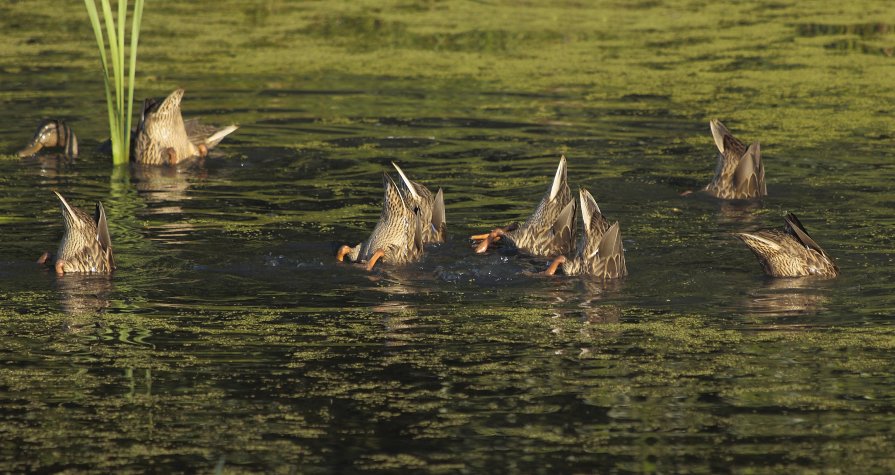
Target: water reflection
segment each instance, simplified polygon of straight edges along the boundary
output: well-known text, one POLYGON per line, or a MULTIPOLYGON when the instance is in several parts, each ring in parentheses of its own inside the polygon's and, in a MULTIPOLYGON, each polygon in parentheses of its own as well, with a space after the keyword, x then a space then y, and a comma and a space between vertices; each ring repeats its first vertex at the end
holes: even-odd
POLYGON ((107 275, 73 274, 55 278, 58 293, 62 310, 71 316, 96 316, 104 312, 110 305, 109 299, 114 287, 111 276, 107 275))
POLYGON ((888 57, 895 55, 895 47, 889 46, 882 46, 870 44, 863 41, 852 39, 843 39, 824 44, 825 49, 844 51, 852 51, 859 52, 864 54, 881 55, 888 57))
MULTIPOLYGON (((177 203, 189 199, 186 193, 190 186, 189 178, 194 177, 206 177, 207 173, 202 163, 191 163, 174 166, 150 166, 135 164, 131 166, 131 181, 135 188, 148 203, 162 203, 166 202, 177 203)), ((182 207, 176 206, 156 210, 163 213, 174 212, 178 213, 182 211, 182 207)))
POLYGON ((889 34, 895 31, 895 26, 884 23, 867 23, 845 24, 813 23, 804 23, 796 25, 796 31, 799 36, 807 37, 824 36, 853 35, 865 38, 889 34))
MULTIPOLYGON (((374 285, 368 289, 379 295, 372 298, 373 302, 379 302, 371 307, 372 311, 389 314, 401 314, 414 311, 410 297, 417 293, 418 289, 404 282, 412 282, 412 270, 409 266, 389 269, 383 273, 366 275, 365 279, 374 285)), ((357 272, 366 272, 363 267, 352 265, 357 272)))
POLYGON ((825 285, 829 280, 806 277, 804 278, 764 278, 760 286, 752 289, 743 303, 743 308, 749 314, 763 316, 794 316, 815 314, 826 309, 829 299, 825 285))
POLYGON ((606 281, 600 281, 582 278, 579 283, 583 291, 581 292, 582 298, 577 304, 578 310, 586 322, 593 323, 618 323, 622 317, 621 307, 615 304, 607 303, 612 301, 612 297, 618 295, 623 289, 625 284, 624 279, 614 279, 606 281))
POLYGON ((755 223, 756 212, 763 208, 763 202, 756 200, 737 200, 735 201, 724 201, 720 203, 717 215, 717 223, 722 225, 731 224, 745 225, 755 223))
POLYGON ((189 161, 172 166, 150 166, 135 164, 131 166, 131 182, 139 195, 147 206, 146 213, 163 218, 165 222, 156 227, 158 235, 174 242, 178 242, 197 228, 190 221, 183 218, 185 204, 192 199, 188 192, 193 181, 205 179, 208 175, 203 159, 189 161))
POLYGON ((41 177, 51 179, 55 184, 59 178, 67 178, 73 167, 74 161, 68 158, 64 153, 52 152, 45 152, 26 157, 21 159, 22 167, 31 170, 37 170, 41 177))

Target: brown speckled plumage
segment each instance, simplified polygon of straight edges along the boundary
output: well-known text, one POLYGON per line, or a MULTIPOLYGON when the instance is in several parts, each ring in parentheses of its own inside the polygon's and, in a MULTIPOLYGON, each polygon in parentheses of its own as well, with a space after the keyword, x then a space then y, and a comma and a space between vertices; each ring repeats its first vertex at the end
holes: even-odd
POLYGON ((571 259, 562 258, 558 260, 565 275, 588 275, 597 277, 601 279, 612 279, 626 276, 627 272, 624 253, 619 225, 617 222, 610 225, 609 221, 604 217, 592 195, 586 190, 582 188, 579 192, 584 229, 575 256, 571 259))
POLYGON ((113 256, 111 242, 105 213, 101 203, 97 202, 93 217, 80 209, 70 205, 61 194, 55 192, 61 203, 64 226, 64 232, 55 257, 48 262, 56 268, 57 273, 95 273, 108 274, 116 268, 113 256))
POLYGON ((144 103, 142 116, 136 132, 133 159, 138 163, 157 165, 165 164, 172 165, 191 158, 200 156, 216 146, 224 137, 237 129, 236 125, 220 128, 201 124, 197 119, 183 120, 180 107, 184 92, 184 89, 177 89, 160 102, 148 98, 144 103))
POLYGON ((384 184, 385 190, 383 206, 379 220, 367 241, 348 249, 346 255, 351 262, 367 263, 378 250, 383 252, 381 260, 390 265, 410 263, 419 260, 423 253, 422 226, 418 208, 411 208, 395 182, 390 176, 384 173, 384 184))
POLYGON ((727 128, 716 118, 709 122, 714 141, 720 153, 714 177, 710 184, 704 190, 718 198, 725 199, 750 199, 762 197, 767 195, 764 169, 761 157, 760 145, 757 141, 747 148, 745 144, 733 136, 727 128))
POLYGON ((811 276, 834 277, 839 274, 839 269, 833 261, 819 245, 809 236, 796 216, 790 213, 785 218, 786 225, 783 230, 765 230, 753 233, 740 233, 736 234, 752 251, 758 259, 765 273, 773 277, 792 277, 811 276))
POLYGON ((65 157, 71 159, 77 158, 78 154, 78 146, 77 137, 68 125, 63 120, 47 120, 40 125, 26 147, 18 152, 19 157, 27 157, 35 154, 43 148, 62 148, 65 157))
POLYGON ((423 244, 444 242, 446 235, 446 222, 443 193, 441 188, 433 195, 429 189, 420 183, 409 179, 398 165, 393 162, 393 165, 398 172, 406 191, 404 197, 411 208, 418 207, 423 226, 423 244))
POLYGON ((484 252, 493 237, 498 237, 500 242, 525 254, 533 256, 547 257, 571 253, 574 248, 574 237, 577 220, 575 214, 576 202, 572 200, 567 181, 567 160, 562 156, 550 188, 544 196, 531 216, 522 224, 516 227, 497 228, 476 252, 484 252))

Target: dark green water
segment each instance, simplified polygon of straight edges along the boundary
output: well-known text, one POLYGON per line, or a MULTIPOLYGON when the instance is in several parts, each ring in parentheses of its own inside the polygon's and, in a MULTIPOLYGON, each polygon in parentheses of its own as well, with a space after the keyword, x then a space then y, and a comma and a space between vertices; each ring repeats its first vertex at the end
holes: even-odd
POLYGON ((893 264, 893 105, 895 101, 895 15, 887 3, 657 2, 520 6, 516 3, 217 2, 217 6, 150 2, 144 14, 137 96, 160 96, 185 86, 184 115, 242 127, 203 164, 174 170, 111 169, 111 158, 92 151, 108 132, 97 59, 83 7, 42 1, 0 5, 0 85, 4 108, 0 126, 0 471, 345 473, 371 470, 486 473, 679 472, 890 472, 895 470, 895 349, 893 264), (545 260, 472 253, 467 235, 525 217, 545 191, 561 153, 568 155, 572 186, 590 188, 606 215, 621 222, 630 277, 605 287, 587 279, 528 276, 546 266, 545 260), (394 159, 418 181, 445 189, 450 239, 415 265, 367 272, 334 261, 336 246, 365 239, 379 215, 382 173, 394 159), (54 189, 81 207, 101 199, 108 213, 119 269, 111 279, 52 275, 32 262, 59 243, 62 221, 54 189), (765 279, 752 254, 729 233, 781 226, 784 212, 794 211, 843 270, 835 281, 765 279), (718 117, 745 141, 761 140, 770 196, 760 203, 737 205, 679 193, 708 183, 716 160, 707 120, 718 117), (20 160, 13 155, 45 117, 65 118, 81 137, 82 157, 71 165, 49 157, 20 160))

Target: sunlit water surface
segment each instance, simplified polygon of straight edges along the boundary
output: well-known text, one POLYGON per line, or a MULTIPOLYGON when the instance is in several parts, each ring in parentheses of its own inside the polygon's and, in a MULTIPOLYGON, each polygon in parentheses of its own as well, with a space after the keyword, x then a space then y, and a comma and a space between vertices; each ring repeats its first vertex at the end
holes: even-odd
POLYGON ((339 473, 394 469, 486 473, 661 472, 894 471, 895 402, 893 306, 893 134, 895 19, 886 2, 847 5, 744 2, 731 6, 682 1, 536 7, 427 2, 293 4, 269 1, 250 8, 233 0, 208 13, 206 4, 149 3, 145 12, 137 96, 158 96, 185 86, 184 115, 242 127, 205 161, 173 169, 115 168, 96 148, 108 131, 93 42, 82 7, 30 2, 0 5, 0 75, 4 112, 0 118, 0 363, 0 471, 339 473), (607 285, 582 278, 536 276, 548 261, 495 253, 474 255, 467 236, 526 217, 546 189, 561 153, 568 157, 571 186, 591 189, 606 216, 621 223, 630 277, 607 285), (446 193, 449 241, 430 248, 418 264, 367 271, 334 260, 336 246, 364 240, 379 216, 382 177, 394 160, 413 178, 446 193), (55 276, 33 262, 58 244, 62 223, 54 189, 88 210, 100 199, 108 213, 119 269, 113 277, 55 276), (751 253, 730 233, 780 226, 786 211, 795 212, 843 270, 836 280, 766 279, 751 253), (727 203, 681 192, 706 185, 716 158, 707 120, 716 116, 747 142, 761 140, 770 196, 758 203, 727 203), (72 164, 48 155, 24 160, 13 156, 44 117, 65 118, 81 137, 82 156, 72 164))

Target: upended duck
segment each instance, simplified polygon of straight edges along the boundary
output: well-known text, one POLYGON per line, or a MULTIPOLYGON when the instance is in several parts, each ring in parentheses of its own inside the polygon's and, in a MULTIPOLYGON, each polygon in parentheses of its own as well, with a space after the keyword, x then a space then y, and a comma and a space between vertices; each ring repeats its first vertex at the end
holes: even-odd
POLYGON ((714 141, 719 151, 719 155, 714 178, 703 190, 720 199, 753 199, 767 195, 764 169, 761 158, 760 144, 756 142, 747 147, 743 142, 733 136, 727 128, 717 118, 710 121, 710 127, 714 141))
POLYGON ((42 122, 26 147, 18 152, 18 156, 23 158, 34 155, 44 148, 62 148, 64 156, 69 159, 74 159, 78 157, 78 144, 77 137, 69 126, 62 120, 51 119, 42 122))
POLYGON ((753 233, 738 233, 734 235, 745 243, 755 255, 766 274, 773 277, 796 277, 809 276, 836 277, 839 273, 838 267, 824 250, 809 236, 804 227, 794 214, 790 213, 785 216, 785 226, 783 230, 764 230, 753 233))
POLYGON ((443 193, 441 188, 433 195, 430 190, 419 182, 411 181, 397 164, 392 161, 392 164, 399 174, 407 192, 403 195, 411 209, 418 207, 423 227, 423 244, 444 243, 446 236, 446 220, 443 193))
POLYGON ((584 226, 583 234, 578 244, 577 252, 573 258, 569 259, 564 255, 556 257, 545 272, 546 275, 554 275, 560 267, 565 275, 586 275, 593 276, 603 279, 613 279, 623 277, 627 275, 623 245, 618 221, 612 224, 604 217, 590 192, 582 188, 579 192, 581 210, 584 226))
POLYGON ((423 253, 423 226, 419 207, 410 205, 409 201, 401 192, 398 186, 388 174, 383 174, 385 192, 382 211, 378 222, 368 240, 353 247, 342 245, 337 252, 336 259, 342 262, 346 256, 351 262, 364 263, 366 270, 371 271, 379 260, 394 266, 419 261, 423 253))
POLYGON ((236 124, 221 128, 202 124, 198 119, 182 120, 181 103, 185 89, 177 89, 161 101, 150 99, 145 100, 141 118, 136 131, 133 160, 138 163, 153 165, 174 165, 185 160, 196 157, 203 157, 225 137, 237 129, 236 124))
POLYGON ((576 222, 575 209, 576 205, 571 196, 567 181, 567 160, 562 155, 550 189, 544 196, 531 216, 521 225, 514 223, 508 226, 495 228, 490 233, 470 236, 473 241, 480 241, 476 248, 476 253, 484 253, 494 242, 500 242, 525 254, 538 257, 551 257, 570 253, 574 248, 574 238, 576 222))
POLYGON ((116 268, 106 216, 102 204, 97 201, 93 217, 69 204, 65 198, 59 193, 54 191, 61 203, 64 227, 63 236, 55 256, 45 252, 37 262, 53 267, 58 275, 62 275, 66 273, 90 273, 109 274, 116 268))

